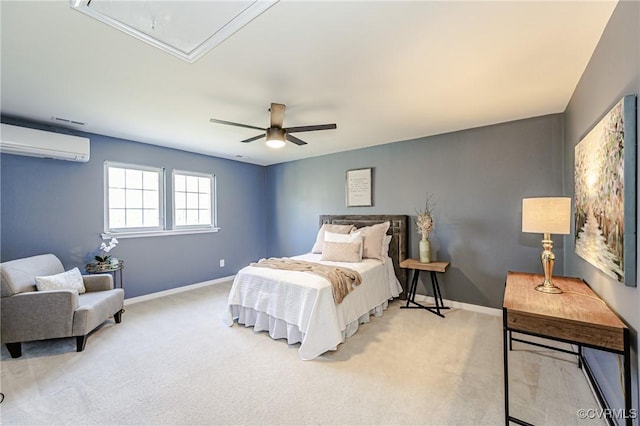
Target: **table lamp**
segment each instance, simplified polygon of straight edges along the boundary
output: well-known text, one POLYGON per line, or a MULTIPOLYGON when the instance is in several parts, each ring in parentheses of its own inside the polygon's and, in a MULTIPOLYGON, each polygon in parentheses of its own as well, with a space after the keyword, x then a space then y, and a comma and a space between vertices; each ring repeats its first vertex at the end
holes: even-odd
POLYGON ((541 198, 524 198, 522 201, 522 232, 535 233, 543 233, 543 239, 542 241, 543 251, 541 255, 541 260, 544 273, 544 282, 540 285, 536 287, 536 290, 547 293, 562 293, 562 290, 555 286, 552 281, 552 272, 555 260, 555 256, 552 252, 553 243, 551 239, 551 234, 570 234, 571 210, 571 199, 563 197, 543 197, 541 198))

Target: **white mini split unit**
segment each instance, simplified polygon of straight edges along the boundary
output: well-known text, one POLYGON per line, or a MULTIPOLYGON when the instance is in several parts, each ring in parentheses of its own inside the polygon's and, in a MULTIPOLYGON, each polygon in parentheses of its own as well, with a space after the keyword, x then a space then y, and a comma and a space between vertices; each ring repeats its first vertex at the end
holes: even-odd
POLYGON ((43 158, 47 158, 80 162, 88 162, 90 155, 90 140, 87 138, 39 130, 11 125, 2 123, 0 130, 0 152, 4 154, 11 154, 43 158))

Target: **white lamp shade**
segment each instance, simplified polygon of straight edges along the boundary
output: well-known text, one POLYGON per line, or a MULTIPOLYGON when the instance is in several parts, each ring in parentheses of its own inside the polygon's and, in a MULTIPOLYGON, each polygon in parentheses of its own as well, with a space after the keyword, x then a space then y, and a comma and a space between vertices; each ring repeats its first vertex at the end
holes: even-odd
POLYGON ((526 198, 522 200, 522 232, 558 234, 570 234, 571 212, 571 198, 563 197, 544 197, 542 198, 526 198))

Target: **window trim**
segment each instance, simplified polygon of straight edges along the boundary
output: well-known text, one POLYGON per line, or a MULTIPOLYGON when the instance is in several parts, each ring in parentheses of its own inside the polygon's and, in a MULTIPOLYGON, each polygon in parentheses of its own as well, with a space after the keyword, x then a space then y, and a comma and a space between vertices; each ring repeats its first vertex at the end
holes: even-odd
POLYGON ((171 176, 171 186, 172 190, 171 197, 171 209, 172 213, 171 218, 171 230, 176 231, 185 231, 192 230, 196 231, 201 230, 218 230, 217 223, 217 189, 216 174, 196 172, 178 169, 172 169, 171 176), (175 176, 177 174, 187 176, 200 177, 209 178, 210 184, 210 214, 211 223, 207 225, 176 225, 176 199, 175 176))
POLYGON ((166 230, 126 232, 102 232, 100 235, 103 240, 109 240, 114 236, 120 239, 152 237, 159 237, 181 235, 215 233, 220 231, 220 228, 214 227, 209 228, 185 229, 176 230, 172 229, 166 230))
POLYGON ((158 232, 165 231, 166 214, 165 201, 166 188, 165 181, 165 168, 128 163, 108 161, 104 161, 103 172, 103 214, 104 224, 103 222, 104 235, 115 235, 119 237, 124 237, 128 234, 137 234, 158 232), (143 171, 150 171, 158 173, 158 226, 150 227, 110 228, 109 224, 110 215, 109 194, 109 168, 111 167, 143 171))

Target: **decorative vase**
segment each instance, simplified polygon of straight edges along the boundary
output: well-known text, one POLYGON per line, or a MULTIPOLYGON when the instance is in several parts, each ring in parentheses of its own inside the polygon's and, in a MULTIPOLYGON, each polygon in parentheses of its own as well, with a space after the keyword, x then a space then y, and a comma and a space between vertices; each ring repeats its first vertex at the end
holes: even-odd
POLYGON ((431 261, 431 247, 430 240, 427 238, 423 237, 419 242, 419 250, 420 262, 423 263, 430 263, 431 261))

